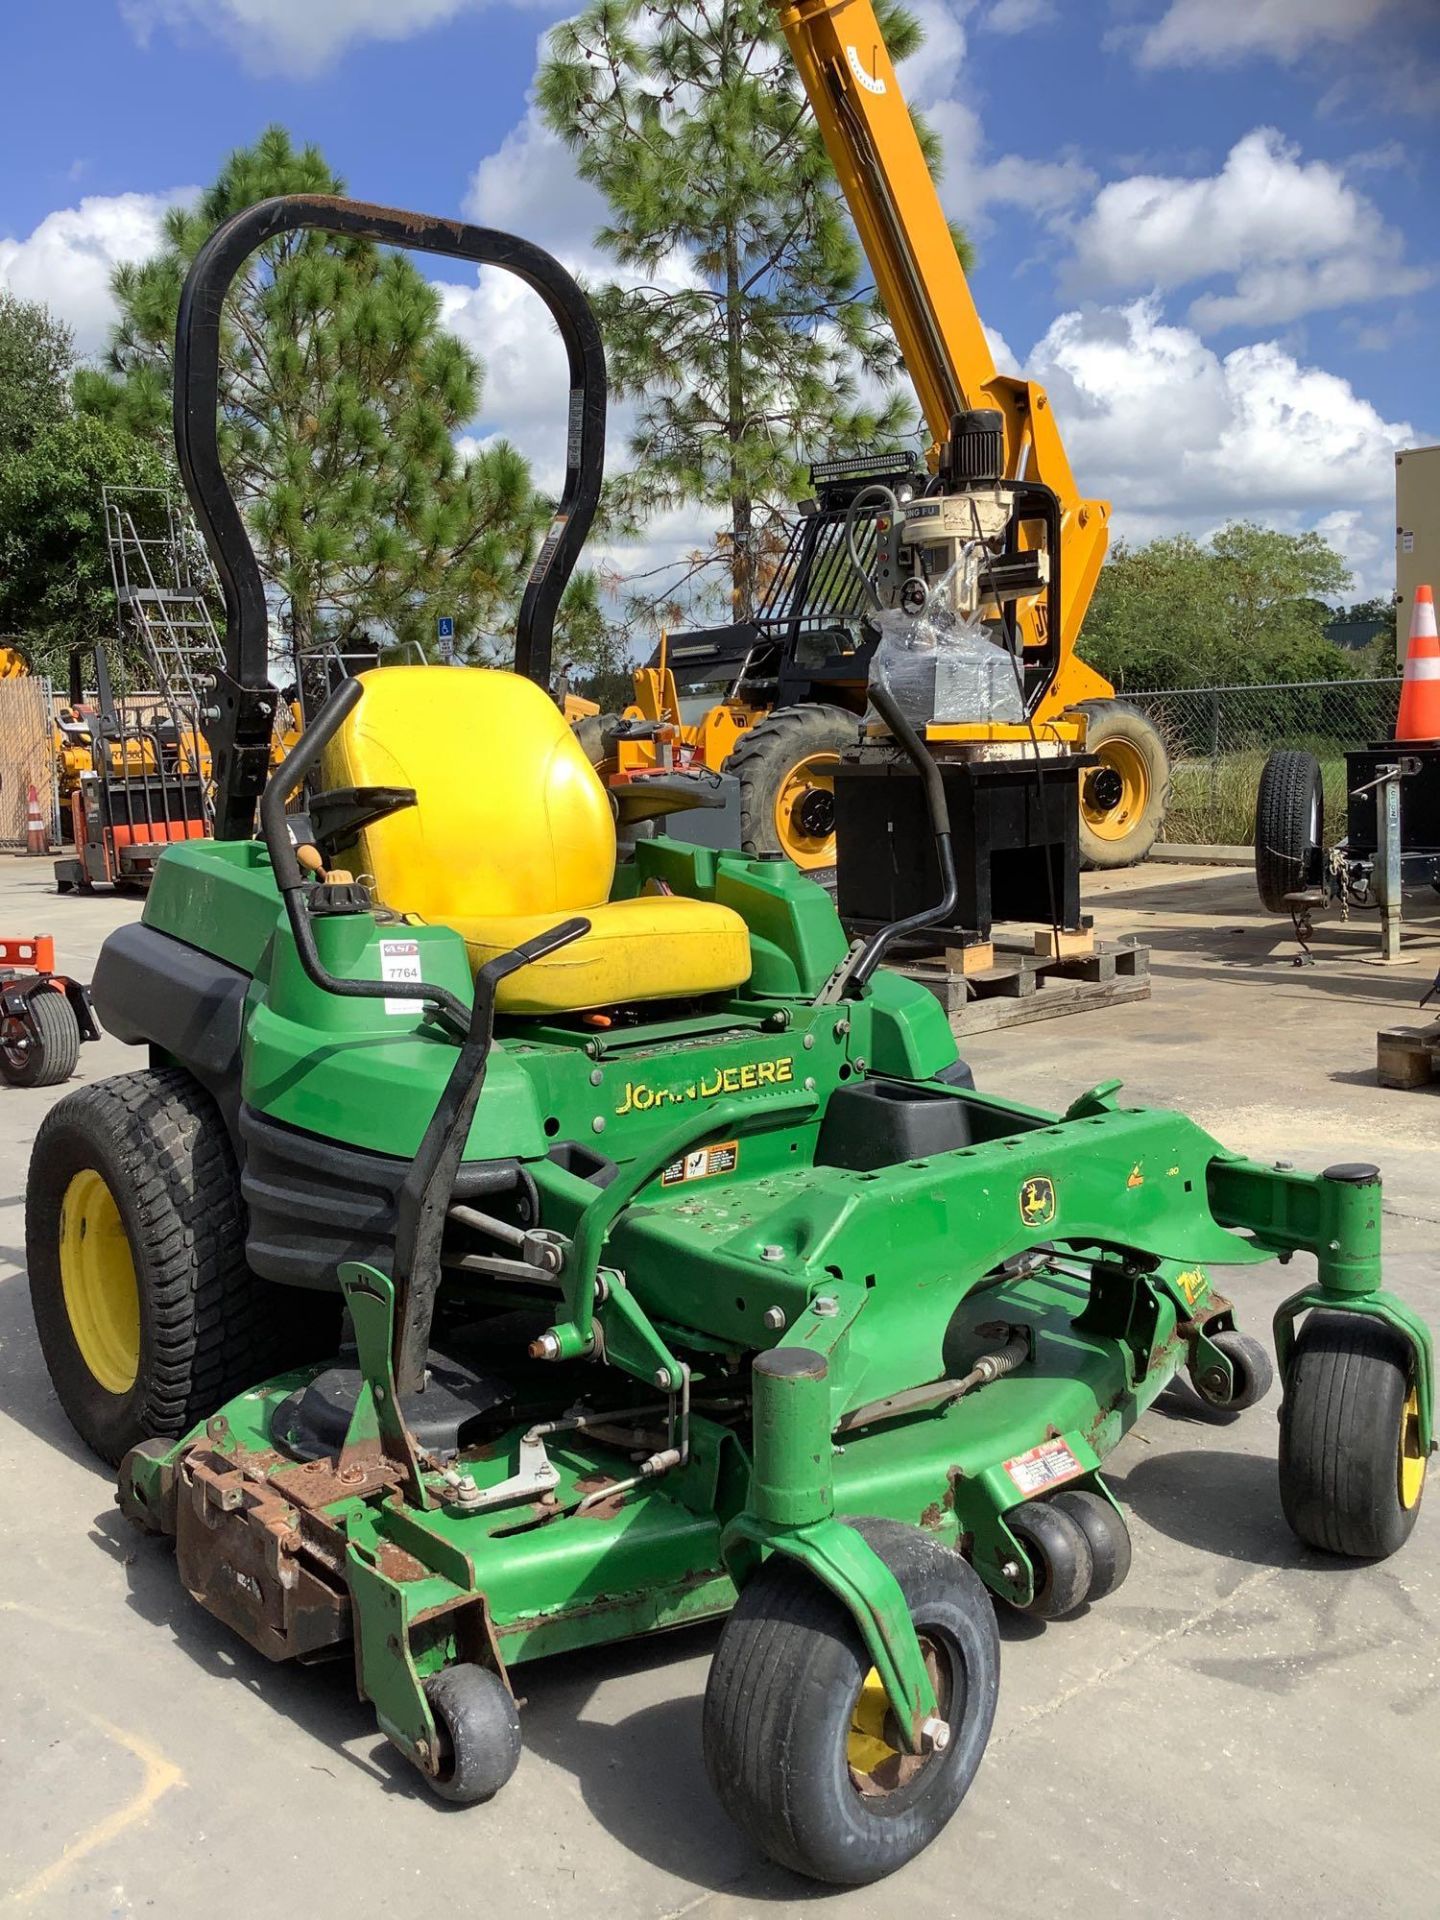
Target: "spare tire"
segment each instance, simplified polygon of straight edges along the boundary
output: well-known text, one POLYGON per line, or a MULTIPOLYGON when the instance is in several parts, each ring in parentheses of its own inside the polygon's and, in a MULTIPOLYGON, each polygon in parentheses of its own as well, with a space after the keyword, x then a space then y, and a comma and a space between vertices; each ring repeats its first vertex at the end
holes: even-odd
POLYGON ((1311 877, 1311 854, 1324 845, 1324 797, 1320 765, 1313 753, 1279 748, 1270 754, 1262 772, 1257 797, 1254 841, 1257 888, 1264 908, 1274 913, 1288 912, 1285 895, 1305 888, 1311 877))

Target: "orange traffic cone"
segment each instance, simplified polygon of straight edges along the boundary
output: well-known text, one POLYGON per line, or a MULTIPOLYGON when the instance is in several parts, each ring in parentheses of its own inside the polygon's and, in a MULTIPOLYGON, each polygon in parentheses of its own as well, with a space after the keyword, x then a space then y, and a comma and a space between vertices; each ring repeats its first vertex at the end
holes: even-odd
POLYGON ((1432 587, 1421 584, 1415 592, 1395 737, 1397 741, 1440 741, 1440 645, 1432 587))
POLYGON ((43 855, 48 852, 47 833, 36 785, 31 781, 27 791, 27 853, 34 855, 43 855))

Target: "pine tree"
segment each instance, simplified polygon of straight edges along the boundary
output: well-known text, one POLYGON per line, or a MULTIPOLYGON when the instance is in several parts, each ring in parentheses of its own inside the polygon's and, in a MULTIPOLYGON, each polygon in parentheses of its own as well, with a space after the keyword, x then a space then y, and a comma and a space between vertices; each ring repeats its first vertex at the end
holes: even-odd
MULTIPOLYGON (((457 639, 472 649, 509 619, 545 513, 521 454, 502 440, 465 462, 452 438, 479 410, 483 372, 471 352, 440 326, 438 294, 409 260, 365 242, 305 231, 287 235, 259 249, 235 281, 222 331, 221 447, 228 477, 246 515, 263 574, 278 599, 297 654, 328 641, 347 651, 372 643, 432 639, 438 613, 455 617, 457 639)), ((282 127, 270 127, 253 147, 233 152, 197 205, 167 214, 162 248, 151 260, 118 268, 112 284, 120 309, 103 372, 83 371, 75 378, 76 405, 167 443, 170 435, 173 335, 181 285, 197 250, 217 224, 255 201, 286 192, 340 193, 344 187, 314 146, 296 147, 282 127)))
POLYGON ((69 414, 69 383, 75 357, 73 333, 42 304, 23 300, 0 288, 0 458, 26 450, 37 432, 64 419, 69 414))
MULTIPOLYGON (((592 290, 607 342, 613 389, 636 402, 630 467, 609 489, 614 517, 637 524, 666 509, 695 504, 722 511, 727 524, 713 547, 691 556, 689 575, 724 566, 737 620, 750 617, 788 514, 807 485, 806 460, 832 446, 852 450, 908 432, 915 416, 898 388, 899 351, 868 284, 864 260, 769 0, 595 0, 583 13, 553 29, 536 87, 543 116, 575 153, 579 173, 605 194, 611 215, 596 239, 627 277, 592 290)), ((892 56, 901 60, 920 44, 919 23, 889 0, 880 21, 892 56)))

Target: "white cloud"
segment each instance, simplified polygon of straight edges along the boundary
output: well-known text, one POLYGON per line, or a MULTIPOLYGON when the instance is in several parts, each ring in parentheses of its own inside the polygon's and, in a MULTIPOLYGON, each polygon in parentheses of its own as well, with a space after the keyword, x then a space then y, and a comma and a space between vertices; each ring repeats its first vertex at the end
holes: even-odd
POLYGON ((223 37, 252 69, 306 75, 320 72, 354 44, 369 41, 401 41, 442 25, 483 0, 121 0, 121 13, 143 46, 158 26, 180 31, 199 27, 223 37))
POLYGON ((1403 264, 1404 239, 1384 223, 1372 201, 1348 183, 1343 168, 1318 160, 1307 162, 1275 129, 1261 127, 1237 140, 1219 174, 1198 178, 1139 175, 1105 185, 1076 229, 1069 280, 1077 289, 1169 289, 1220 275, 1235 276, 1230 291, 1199 296, 1190 318, 1203 329, 1242 323, 1261 325, 1284 323, 1310 311, 1414 292, 1430 282, 1434 273, 1403 264))
POLYGON ((1248 516, 1291 530, 1318 525, 1335 539, 1372 591, 1385 591, 1393 504, 1393 453, 1418 438, 1411 422, 1387 420, 1343 378, 1298 359, 1277 342, 1255 342, 1220 356, 1191 329, 1166 322, 1154 297, 1123 306, 1071 311, 1057 317, 1030 356, 1027 372, 1047 387, 1077 475, 1086 492, 1113 500, 1115 532, 1142 539, 1183 527, 1202 534, 1232 518, 1248 516))
POLYGON ((482 160, 472 175, 462 208, 468 219, 522 235, 561 255, 572 268, 600 269, 604 264, 594 245, 594 234, 607 215, 606 201, 598 189, 578 176, 570 151, 533 108, 505 137, 497 151, 482 160))
POLYGON ((0 237, 0 285, 21 298, 43 302, 74 330, 78 350, 86 356, 100 351, 117 311, 108 284, 117 264, 145 259, 159 246, 162 216, 171 205, 191 197, 199 190, 187 187, 164 194, 130 193, 82 198, 78 206, 50 213, 26 238, 0 237))
POLYGON ((1290 64, 1323 43, 1337 44, 1356 40, 1397 5, 1397 0, 1173 0, 1161 17, 1139 37, 1136 54, 1139 65, 1150 68, 1233 63, 1259 54, 1290 64))
POLYGON ((917 53, 897 68, 897 76, 909 105, 923 109, 949 95, 959 80, 967 48, 965 21, 973 11, 975 0, 913 0, 910 9, 923 29, 923 42, 917 53))
MULTIPOLYGON (((962 77, 967 47, 966 24, 975 0, 915 0, 913 8, 926 34, 920 51, 897 70, 908 103, 921 110, 942 143, 942 166, 938 189, 947 214, 978 232, 989 230, 988 207, 1004 205, 1022 208, 1041 218, 1066 208, 1094 187, 1095 175, 1072 154, 1037 160, 1013 153, 990 157, 978 112, 966 97, 962 77)), ((992 25, 1001 3, 981 24, 992 25)), ((1023 8, 1030 0, 1015 0, 1023 8)))
POLYGON ((980 24, 987 30, 1009 35, 1022 34, 1054 23, 1059 17, 1055 0, 996 0, 982 18, 980 24))

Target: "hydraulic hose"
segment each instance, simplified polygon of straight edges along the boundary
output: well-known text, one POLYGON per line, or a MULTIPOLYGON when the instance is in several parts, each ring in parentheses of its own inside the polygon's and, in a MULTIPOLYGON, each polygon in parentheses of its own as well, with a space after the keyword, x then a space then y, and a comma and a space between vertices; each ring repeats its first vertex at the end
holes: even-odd
POLYGON ((947 919, 957 905, 958 889, 950 820, 941 771, 927 746, 893 697, 878 663, 873 661, 869 700, 896 739, 920 777, 930 818, 942 889, 940 898, 931 906, 881 928, 868 940, 847 972, 844 990, 847 997, 858 997, 890 946, 897 940, 947 919))

